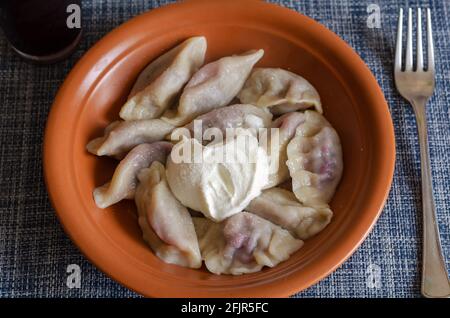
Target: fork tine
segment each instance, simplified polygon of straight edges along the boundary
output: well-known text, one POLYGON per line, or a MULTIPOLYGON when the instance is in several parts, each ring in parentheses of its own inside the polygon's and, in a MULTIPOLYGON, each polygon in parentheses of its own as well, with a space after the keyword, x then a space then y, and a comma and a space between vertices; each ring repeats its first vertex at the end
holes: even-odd
POLYGON ((434 63, 434 53, 433 42, 432 33, 431 16, 431 12, 429 8, 427 8, 427 43, 428 63, 428 70, 432 70, 434 71, 435 64, 434 63))
POLYGON ((417 13, 417 53, 417 62, 416 71, 422 71, 423 69, 423 57, 422 38, 421 8, 418 8, 417 13))
POLYGON ((412 38, 412 10, 410 7, 408 10, 408 21, 407 36, 406 49, 406 53, 405 70, 407 71, 412 70, 413 62, 412 38))
POLYGON ((397 34, 396 47, 395 58, 395 62, 394 67, 395 71, 401 71, 402 63, 402 36, 403 16, 403 10, 404 9, 400 8, 398 21, 397 34))

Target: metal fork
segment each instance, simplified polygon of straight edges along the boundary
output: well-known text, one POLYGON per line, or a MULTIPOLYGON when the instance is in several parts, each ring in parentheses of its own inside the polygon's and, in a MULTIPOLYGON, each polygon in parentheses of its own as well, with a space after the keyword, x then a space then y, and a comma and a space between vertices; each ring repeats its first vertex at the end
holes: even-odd
POLYGON ((396 88, 402 96, 409 101, 413 108, 416 116, 419 136, 421 164, 423 214, 423 256, 422 271, 421 294, 426 297, 450 297, 450 283, 447 273, 446 264, 442 253, 433 194, 431 175, 426 118, 426 103, 433 93, 435 85, 435 69, 430 8, 426 12, 427 45, 428 65, 425 71, 423 60, 422 37, 421 8, 417 12, 417 26, 416 69, 413 68, 412 17, 411 7, 408 11, 408 20, 405 67, 402 71, 402 40, 403 10, 400 9, 398 24, 394 71, 396 88))

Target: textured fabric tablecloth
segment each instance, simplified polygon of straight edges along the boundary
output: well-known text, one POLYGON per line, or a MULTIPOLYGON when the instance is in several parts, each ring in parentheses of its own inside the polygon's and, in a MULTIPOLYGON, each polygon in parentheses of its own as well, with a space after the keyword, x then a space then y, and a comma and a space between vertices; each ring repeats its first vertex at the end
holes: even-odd
MULTIPOLYGON (((437 86, 428 106, 429 137, 435 195, 443 249, 449 266, 450 260, 450 205, 449 201, 450 143, 450 0, 401 1, 316 0, 312 1, 273 1, 311 17, 336 33, 357 51, 375 75, 388 101, 395 127, 397 159, 393 184, 385 209, 372 232, 355 254, 330 276, 294 297, 420 297, 421 235, 420 162, 415 120, 412 109, 396 92, 393 81, 392 68, 398 9, 410 5, 432 8, 437 74, 437 86), (367 6, 372 3, 378 4, 381 10, 381 28, 367 28, 367 6)), ((172 1, 143 1, 111 0, 107 1, 83 1, 83 39, 77 51, 68 60, 49 66, 38 66, 26 62, 13 53, 0 32, 0 293, 0 297, 132 297, 139 296, 107 277, 87 261, 62 230, 49 201, 43 179, 42 166, 42 145, 45 122, 57 90, 72 67, 89 48, 109 31, 136 15, 172 1), (79 264, 82 272, 81 288, 70 288, 66 286, 68 264, 79 264)))

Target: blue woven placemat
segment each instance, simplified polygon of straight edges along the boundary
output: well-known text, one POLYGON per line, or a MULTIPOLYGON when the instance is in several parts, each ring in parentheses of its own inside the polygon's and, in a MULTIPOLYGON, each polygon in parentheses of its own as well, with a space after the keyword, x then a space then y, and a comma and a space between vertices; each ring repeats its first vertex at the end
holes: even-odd
MULTIPOLYGON (((282 1, 274 2, 306 14, 335 32, 359 53, 375 75, 384 92, 390 107, 395 127, 397 160, 393 186, 383 213, 370 235, 352 257, 330 276, 294 297, 420 297, 421 235, 420 162, 415 120, 412 109, 399 95, 394 88, 392 72, 397 15, 399 7, 432 7, 437 69, 437 86, 428 108, 429 137, 435 195, 443 248, 448 267, 450 262, 450 204, 448 199, 450 163, 450 92, 448 84, 450 80, 450 1, 375 1, 344 0, 282 1), (379 5, 381 12, 381 28, 367 28, 367 6, 372 3, 379 5)), ((42 173, 42 146, 44 126, 53 98, 66 75, 83 53, 110 30, 140 13, 173 1, 141 1, 114 0, 108 1, 84 1, 82 11, 84 35, 78 50, 68 59, 55 65, 39 66, 25 62, 12 52, 0 33, 0 297, 133 297, 138 296, 107 277, 87 261, 64 233, 48 200, 42 173), (82 273, 81 288, 67 288, 68 264, 79 264, 82 273)))

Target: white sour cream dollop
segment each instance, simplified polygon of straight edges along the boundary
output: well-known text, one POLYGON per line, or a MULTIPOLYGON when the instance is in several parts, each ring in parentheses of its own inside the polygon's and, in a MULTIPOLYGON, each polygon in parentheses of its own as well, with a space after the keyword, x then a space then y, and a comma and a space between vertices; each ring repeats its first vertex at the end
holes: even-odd
POLYGON ((259 146, 257 138, 251 135, 241 135, 223 142, 203 146, 195 139, 184 138, 175 145, 167 161, 166 170, 168 183, 174 195, 183 205, 200 212, 213 221, 219 222, 232 215, 240 212, 248 205, 251 200, 260 195, 262 189, 268 181, 269 162, 267 154, 263 148, 259 146))

